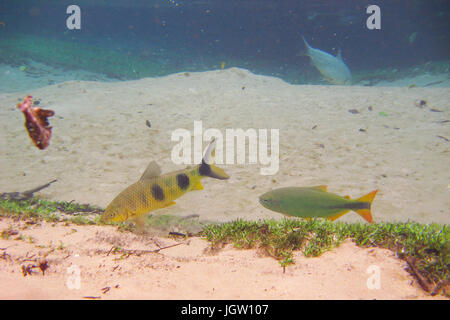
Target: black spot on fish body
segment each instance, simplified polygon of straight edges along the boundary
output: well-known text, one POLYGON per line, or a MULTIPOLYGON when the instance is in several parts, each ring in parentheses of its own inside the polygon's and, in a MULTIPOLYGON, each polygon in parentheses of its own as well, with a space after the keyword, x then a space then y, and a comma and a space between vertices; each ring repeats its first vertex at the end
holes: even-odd
POLYGON ((183 173, 181 173, 176 176, 177 182, 178 185, 180 189, 185 190, 188 188, 190 181, 189 177, 185 174, 183 173))
POLYGON ((157 184, 153 184, 151 188, 151 191, 152 195, 155 199, 159 201, 163 201, 165 199, 165 195, 163 189, 157 184))
POLYGON ((211 168, 208 164, 203 161, 202 162, 202 163, 199 168, 199 171, 200 175, 205 176, 210 176, 211 172, 211 168))

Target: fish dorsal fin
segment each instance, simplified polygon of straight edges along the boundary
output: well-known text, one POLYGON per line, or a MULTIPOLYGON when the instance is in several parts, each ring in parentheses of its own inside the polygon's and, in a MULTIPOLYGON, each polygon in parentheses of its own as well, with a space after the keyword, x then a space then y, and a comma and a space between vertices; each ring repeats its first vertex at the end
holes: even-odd
POLYGON ((140 180, 144 180, 156 177, 161 175, 161 169, 158 164, 154 161, 151 161, 144 172, 140 179, 140 180))
POLYGON ((336 57, 338 59, 342 61, 343 61, 342 56, 342 52, 340 48, 338 51, 338 53, 336 57))
POLYGON ((327 192, 327 186, 325 185, 321 185, 312 187, 314 189, 319 190, 325 192, 327 192))

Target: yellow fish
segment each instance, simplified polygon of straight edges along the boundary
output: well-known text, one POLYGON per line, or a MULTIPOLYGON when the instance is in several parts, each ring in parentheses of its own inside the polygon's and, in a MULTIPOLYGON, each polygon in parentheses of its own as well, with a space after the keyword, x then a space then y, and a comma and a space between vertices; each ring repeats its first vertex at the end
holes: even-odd
POLYGON ((153 160, 148 166, 139 181, 129 186, 116 196, 108 206, 100 219, 104 222, 119 222, 127 220, 131 218, 137 219, 147 213, 158 209, 167 207, 175 204, 175 200, 191 190, 203 190, 203 187, 200 180, 204 177, 210 177, 222 180, 230 178, 222 169, 211 164, 208 164, 214 150, 215 140, 210 143, 201 164, 194 167, 167 173, 162 175, 160 167, 153 160))
POLYGON ((282 213, 286 215, 304 218, 312 218, 319 217, 326 218, 333 221, 337 219, 352 210, 356 212, 368 222, 372 224, 371 204, 378 190, 373 191, 366 195, 358 199, 352 199, 348 196, 344 197, 328 192, 326 186, 317 186, 315 187, 287 187, 275 189, 264 194, 260 197, 260 203, 265 207, 270 210, 282 213))

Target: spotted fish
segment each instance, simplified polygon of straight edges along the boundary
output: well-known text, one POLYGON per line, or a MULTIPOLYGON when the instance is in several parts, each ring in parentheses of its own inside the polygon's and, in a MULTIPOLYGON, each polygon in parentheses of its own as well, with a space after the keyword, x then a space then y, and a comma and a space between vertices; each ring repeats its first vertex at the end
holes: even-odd
POLYGON ((347 213, 351 210, 357 213, 368 222, 373 222, 371 211, 371 204, 378 190, 373 191, 366 195, 358 199, 353 200, 347 196, 343 197, 332 193, 327 192, 326 186, 318 186, 316 187, 289 187, 276 189, 268 192, 262 195, 259 200, 262 205, 268 209, 288 215, 305 218, 321 217, 331 220, 335 220, 347 213))
POLYGON ((135 183, 129 186, 116 196, 108 206, 100 219, 104 222, 119 222, 131 219, 137 219, 147 213, 158 209, 167 207, 175 204, 175 200, 191 190, 203 190, 201 182, 202 177, 209 177, 224 180, 230 177, 220 168, 210 164, 211 155, 214 149, 214 139, 207 150, 201 164, 194 167, 168 173, 161 175, 161 168, 153 161, 150 163, 140 179, 135 183))

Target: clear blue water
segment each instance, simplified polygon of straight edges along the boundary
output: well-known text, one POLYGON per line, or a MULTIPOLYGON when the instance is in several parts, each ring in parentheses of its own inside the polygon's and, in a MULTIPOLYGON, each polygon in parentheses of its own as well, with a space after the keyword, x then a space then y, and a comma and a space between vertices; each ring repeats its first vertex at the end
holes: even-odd
POLYGON ((340 49, 344 59, 358 80, 381 77, 376 72, 383 71, 382 78, 398 76, 389 71, 403 71, 405 76, 414 72, 448 72, 450 57, 450 4, 447 0, 399 1, 375 1, 381 10, 381 30, 370 30, 365 26, 368 15, 365 8, 374 1, 335 0, 331 1, 239 1, 235 0, 169 1, 120 0, 108 1, 68 1, 64 0, 30 1, 2 0, 0 4, 0 63, 19 66, 26 65, 28 59, 73 70, 77 68, 105 74, 113 78, 124 79, 159 76, 176 72, 209 70, 224 67, 241 67, 258 74, 273 75, 291 83, 323 83, 320 75, 304 54, 305 48, 301 36, 305 36, 312 46, 336 55, 340 49), (122 61, 121 56, 131 59, 127 70, 122 69, 112 70, 110 61, 107 68, 89 60, 88 48, 99 48, 118 55, 114 59, 122 61), (81 8, 81 30, 68 30, 66 26, 66 8, 73 3, 81 8), (32 36, 37 39, 33 49, 18 50, 22 45, 7 45, 19 39, 32 36), (59 40, 54 44, 56 53, 60 48, 62 53, 54 56, 41 52, 43 47, 49 47, 47 40, 59 40), (147 70, 133 61, 152 64, 147 70), (70 47, 61 49, 65 43, 70 47))

